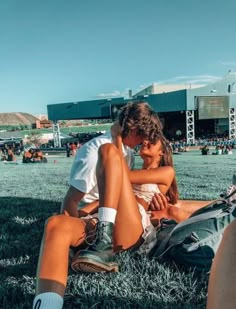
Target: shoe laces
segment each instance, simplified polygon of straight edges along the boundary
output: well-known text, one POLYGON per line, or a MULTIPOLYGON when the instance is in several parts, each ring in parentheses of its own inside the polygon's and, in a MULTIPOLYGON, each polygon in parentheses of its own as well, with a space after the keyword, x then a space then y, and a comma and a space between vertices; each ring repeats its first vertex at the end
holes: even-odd
POLYGON ((110 241, 110 237, 105 233, 104 232, 106 225, 105 226, 104 222, 100 222, 98 218, 95 218, 97 222, 93 230, 93 232, 92 234, 87 236, 85 240, 88 245, 93 247, 94 246, 96 247, 99 241, 109 242, 110 241), (88 240, 89 237, 93 239, 92 240, 90 243, 88 240))
POLYGON ((99 219, 95 217, 93 217, 91 218, 87 221, 85 230, 86 236, 85 240, 86 244, 90 246, 94 244, 96 242, 97 236, 97 226, 99 222, 99 219), (94 222, 95 220, 95 225, 93 229, 89 229, 88 227, 90 222, 94 222))

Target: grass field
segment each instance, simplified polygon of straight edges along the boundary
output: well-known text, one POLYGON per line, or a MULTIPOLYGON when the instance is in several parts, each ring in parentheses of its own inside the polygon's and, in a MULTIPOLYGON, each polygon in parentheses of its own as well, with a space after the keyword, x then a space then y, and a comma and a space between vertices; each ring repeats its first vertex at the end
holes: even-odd
MULTIPOLYGON (((0 209, 0 240, 0 308, 31 308, 35 286, 35 275, 40 243, 45 219, 59 211, 61 201, 68 187, 69 174, 73 158, 57 157, 48 157, 48 164, 8 164, 0 163, 1 176, 0 209)), ((77 274, 70 272, 64 308, 205 308, 207 275, 197 275, 192 272, 184 273, 173 265, 162 265, 151 259, 132 257, 128 252, 117 256, 121 266, 119 273, 111 274, 77 274)), ((217 197, 228 185, 231 181, 232 175, 236 170, 236 154, 217 156, 201 156, 199 151, 193 151, 179 155, 175 155, 174 160, 181 199, 212 199, 217 197)), ((140 159, 136 156, 137 162, 136 167, 140 166, 140 159)))
MULTIPOLYGON (((61 133, 69 134, 70 133, 89 133, 99 131, 108 130, 109 127, 110 129, 111 123, 106 123, 108 124, 95 124, 80 126, 76 126, 66 127, 60 126, 60 129, 61 133)), ((49 133, 53 133, 53 129, 51 128, 47 129, 30 129, 15 131, 14 132, 17 136, 24 137, 25 135, 36 134, 42 135, 43 134, 49 133)), ((10 132, 9 135, 10 137, 10 132)))

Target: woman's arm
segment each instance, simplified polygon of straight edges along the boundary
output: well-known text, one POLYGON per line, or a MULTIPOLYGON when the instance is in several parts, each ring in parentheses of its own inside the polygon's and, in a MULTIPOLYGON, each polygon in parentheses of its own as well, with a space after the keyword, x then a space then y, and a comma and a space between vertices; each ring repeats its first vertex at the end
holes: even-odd
POLYGON ((166 193, 170 186, 174 178, 175 174, 173 167, 169 166, 163 166, 165 167, 161 167, 153 169, 132 170, 129 170, 129 176, 131 183, 139 184, 152 183, 156 184, 160 187, 159 188, 162 193, 166 193))
MULTIPOLYGON (((120 127, 117 122, 112 127, 111 131, 114 143, 117 147, 120 153, 124 168, 127 170, 131 184, 133 183, 138 184, 152 183, 157 184, 161 192, 157 197, 155 196, 151 202, 153 210, 157 210, 166 208, 168 206, 168 202, 165 195, 169 189, 174 178, 175 174, 174 168, 170 166, 166 166, 153 169, 130 170, 127 165, 123 157, 122 150, 122 139, 120 135, 120 127)), ((145 201, 138 201, 143 205, 146 210, 149 206, 145 201)))

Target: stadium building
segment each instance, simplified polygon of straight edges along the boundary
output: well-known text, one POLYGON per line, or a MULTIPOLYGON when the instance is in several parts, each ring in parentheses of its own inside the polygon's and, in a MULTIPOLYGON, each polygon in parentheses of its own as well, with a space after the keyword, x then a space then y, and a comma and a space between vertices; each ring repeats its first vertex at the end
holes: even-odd
POLYGON ((170 139, 186 139, 187 144, 191 145, 195 143, 195 137, 227 136, 230 139, 236 139, 235 122, 236 100, 236 72, 230 72, 221 79, 213 83, 204 86, 178 85, 168 85, 166 87, 154 84, 134 95, 129 91, 129 98, 119 97, 121 98, 112 98, 97 100, 73 102, 47 105, 48 115, 48 119, 53 122, 54 144, 59 146, 59 129, 58 120, 85 119, 102 119, 115 118, 120 107, 131 101, 147 101, 158 114, 162 121, 165 135, 170 139))

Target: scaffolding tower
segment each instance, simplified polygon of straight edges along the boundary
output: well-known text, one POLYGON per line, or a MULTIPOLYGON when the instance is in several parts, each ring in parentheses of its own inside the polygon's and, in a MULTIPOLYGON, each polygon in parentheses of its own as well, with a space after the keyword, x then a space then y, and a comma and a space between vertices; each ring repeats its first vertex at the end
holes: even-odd
POLYGON ((229 111, 229 139, 235 139, 236 135, 235 128, 235 110, 234 108, 230 108, 229 111))
POLYGON ((195 142, 195 138, 194 121, 194 110, 188 110, 190 111, 186 111, 186 130, 187 144, 189 145, 193 145, 195 142))

